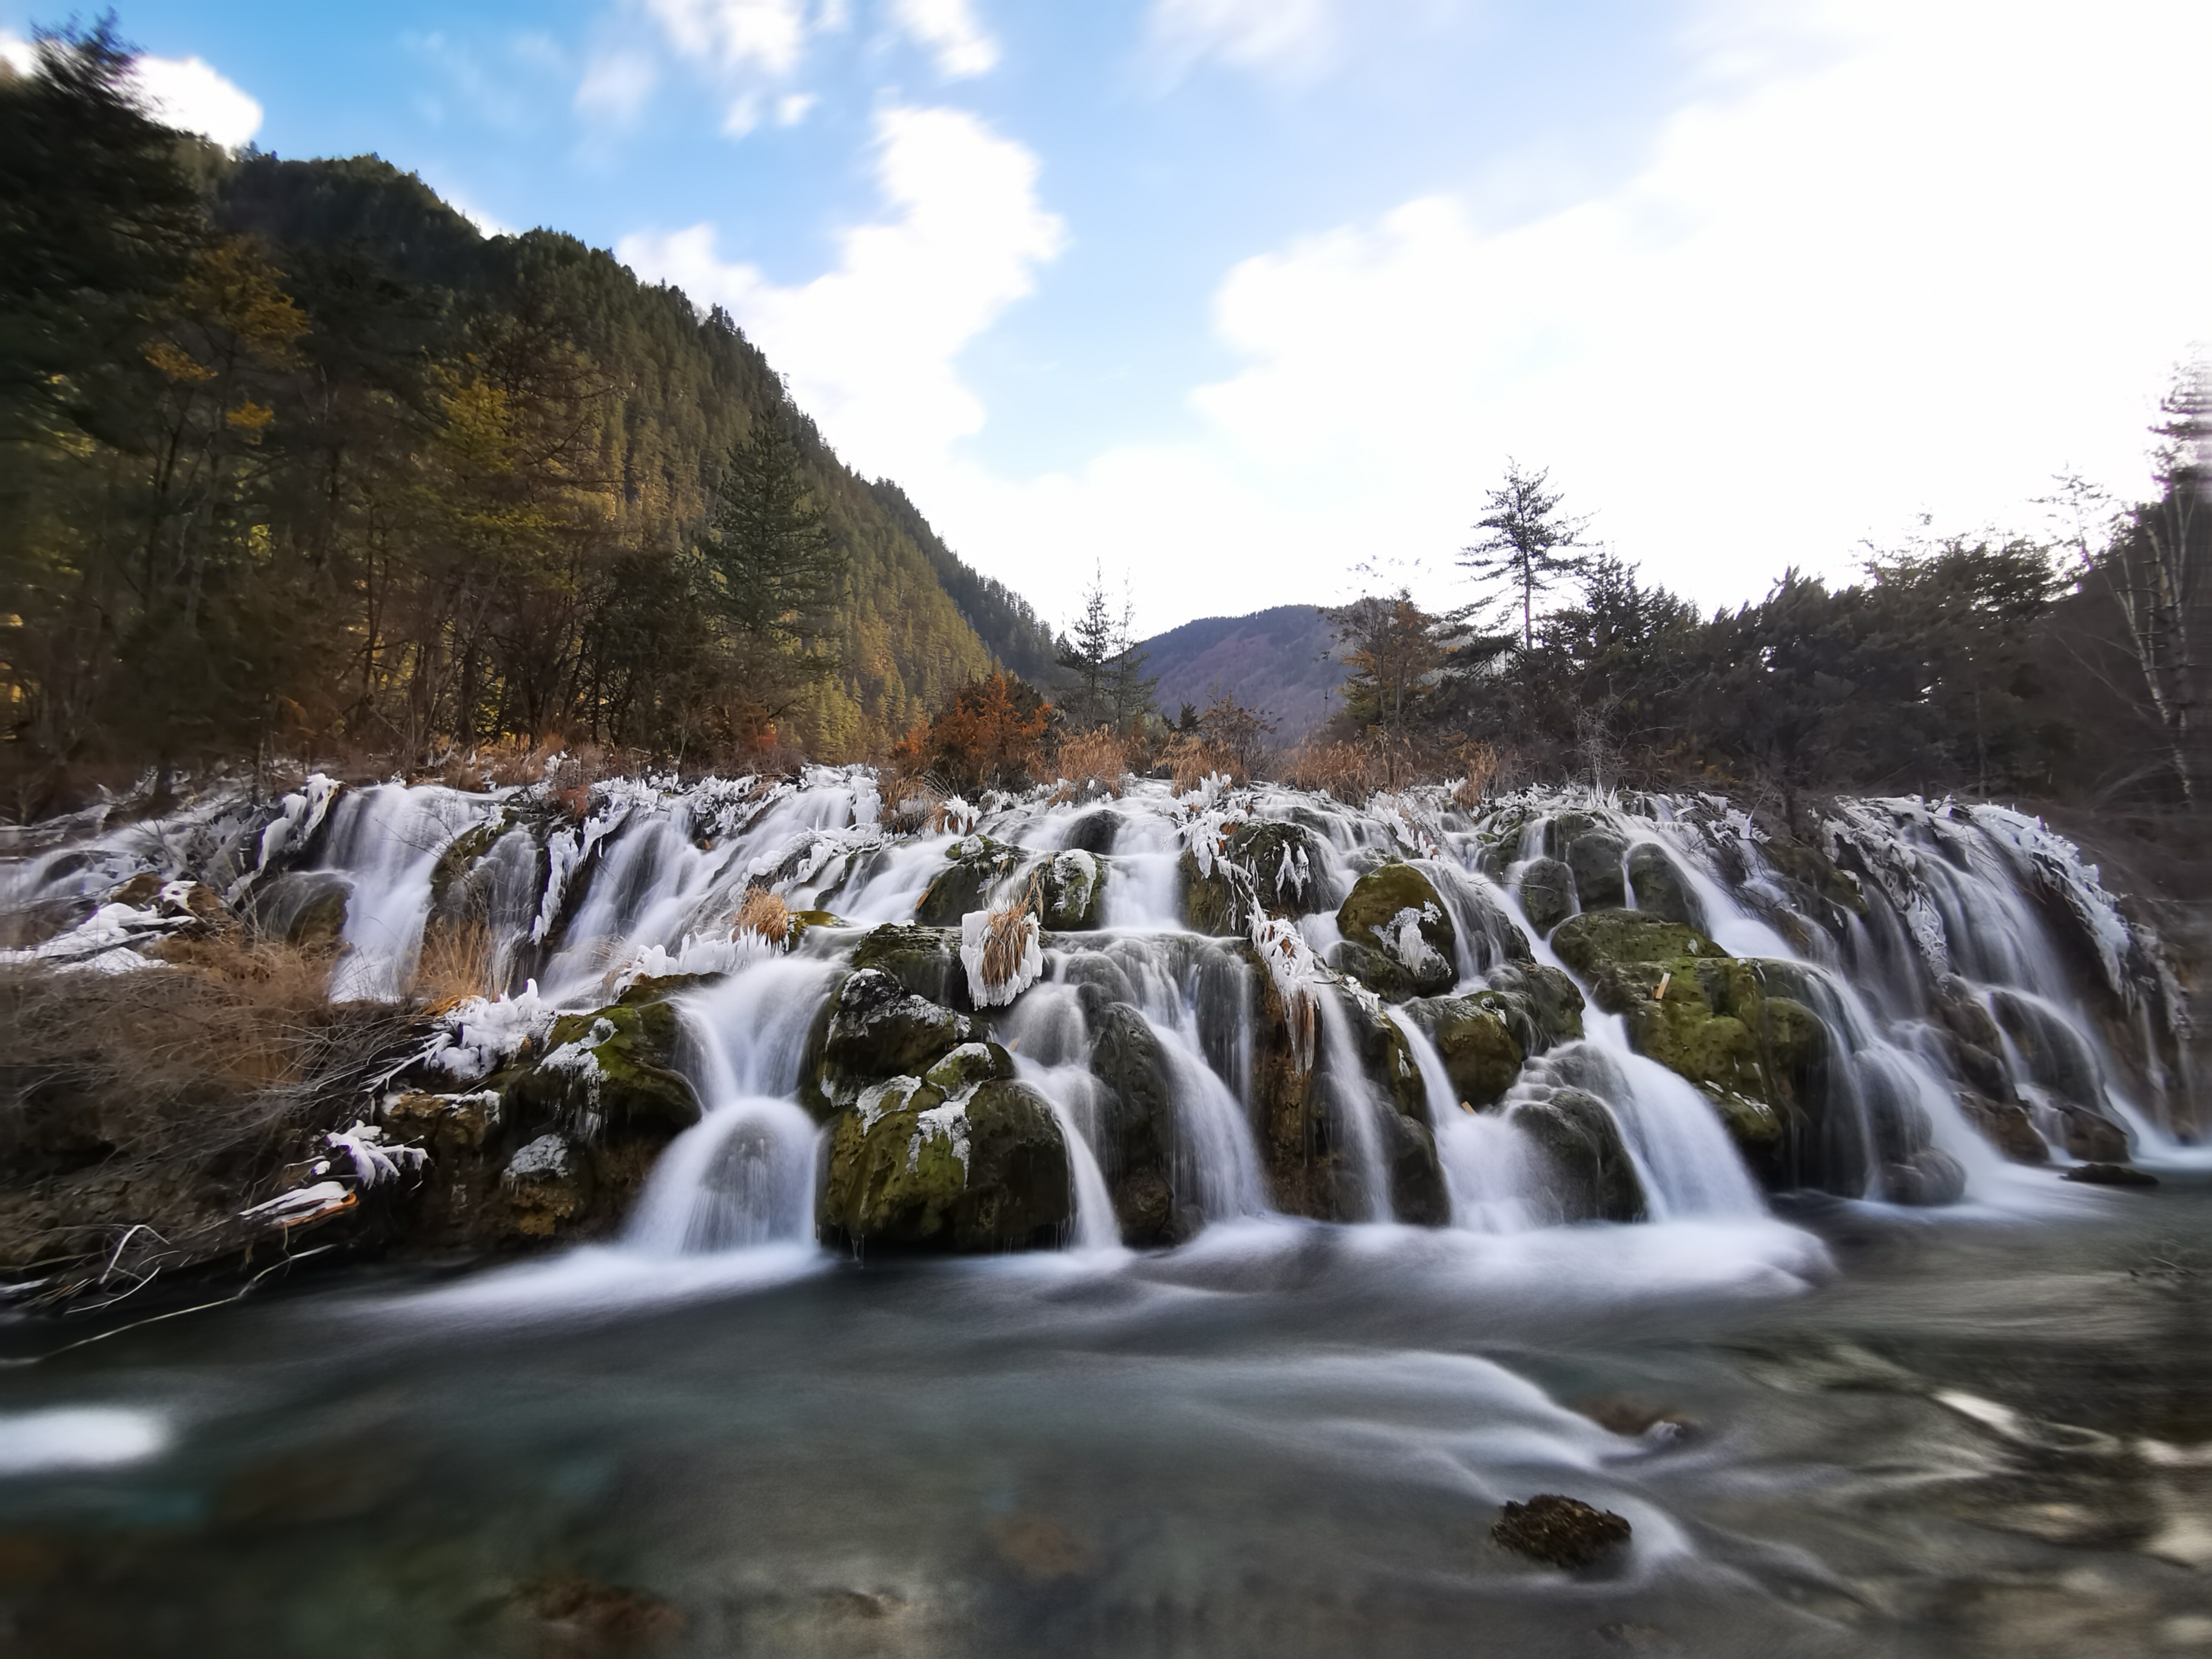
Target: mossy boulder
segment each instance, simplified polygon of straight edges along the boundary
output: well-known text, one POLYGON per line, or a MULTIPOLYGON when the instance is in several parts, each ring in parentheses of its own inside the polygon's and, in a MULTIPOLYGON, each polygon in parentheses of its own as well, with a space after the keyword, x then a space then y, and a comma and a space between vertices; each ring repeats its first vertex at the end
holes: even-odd
POLYGON ((920 1078, 903 1076, 872 1086, 835 1120, 817 1219, 823 1243, 855 1249, 975 1254, 1053 1248, 1060 1243, 1073 1219, 1073 1198, 1067 1151, 1050 1103, 1033 1089, 1018 1081, 992 1079, 952 1097, 920 1078))
POLYGON ((1648 842, 1637 844, 1627 853, 1627 879, 1638 910, 1701 931, 1706 925, 1703 908, 1688 882, 1668 853, 1656 843, 1648 842))
POLYGON ((1402 969, 1413 995, 1434 996, 1449 990, 1456 980, 1456 938, 1451 917, 1427 876, 1410 864, 1391 860, 1360 877, 1338 910, 1337 921, 1345 943, 1364 951, 1375 951, 1402 969))
POLYGON ((518 1124, 553 1121, 591 1140, 605 1135, 647 1137, 664 1140, 699 1121, 702 1110, 689 1083, 675 1066, 683 1030, 675 1007, 665 1000, 623 1001, 592 1012, 565 1015, 556 1019, 538 1057, 490 1079, 501 1093, 503 1116, 518 1124))
POLYGON ((1607 829, 1594 828, 1571 837, 1565 844, 1564 860, 1571 873, 1581 907, 1586 910, 1621 907, 1626 896, 1622 863, 1626 849, 1623 838, 1607 829))
POLYGON ((1434 1043, 1451 1082, 1457 1103, 1483 1109, 1498 1101, 1518 1077, 1527 1053, 1498 1010, 1474 997, 1444 997, 1408 1002, 1405 1010, 1434 1043))
POLYGON ((921 1076, 947 1054, 975 1037, 975 1028, 969 1018, 909 992, 886 971, 869 967, 849 974, 840 985, 825 1036, 819 1075, 823 1093, 841 1106, 850 1103, 870 1084, 902 1075, 921 1076))
POLYGON ((1249 823, 1232 827, 1225 837, 1225 852, 1204 871, 1194 855, 1186 851, 1178 863, 1183 915, 1192 930, 1223 937, 1248 933, 1254 908, 1268 918, 1288 918, 1304 914, 1322 903, 1321 854, 1311 832, 1300 824, 1271 820, 1249 823), (1224 867, 1232 864, 1249 881, 1224 867))
POLYGON ((1565 1220, 1640 1221, 1648 1214, 1645 1195, 1610 1112, 1598 1098, 1580 1089, 1558 1086, 1541 1097, 1513 1106, 1510 1120, 1534 1142, 1545 1162, 1548 1185, 1565 1220))
POLYGON ((854 970, 873 969, 888 975, 909 994, 946 1006, 964 1011, 969 1010, 967 977, 958 955, 961 937, 958 928, 890 924, 877 927, 861 939, 849 959, 854 970))
POLYGON ((1091 931, 1100 926, 1108 868, 1102 860, 1086 850, 1073 849, 1057 854, 1042 866, 1039 873, 1043 927, 1053 932, 1091 931))
POLYGON ((1736 959, 1687 925, 1643 911, 1586 911, 1560 927, 1552 942, 1561 960, 1583 977, 1601 1010, 1623 1016, 1631 1046, 1697 1085, 1713 1105, 1755 1171, 1770 1185, 1809 1184, 1846 1192, 1863 1188, 1863 1154, 1851 1168, 1855 1134, 1826 1121, 1825 1072, 1829 1036, 1822 1022, 1804 1003, 1771 992, 1769 978, 1794 989, 1802 975, 1795 964, 1736 959))
POLYGON ((985 908, 991 888, 1018 872, 1027 857, 1021 849, 980 835, 970 835, 951 843, 947 849, 948 866, 933 880, 916 906, 915 921, 925 927, 957 928, 965 915, 985 908))
POLYGON ((923 1082, 951 1097, 988 1082, 1013 1079, 1017 1071, 1010 1052, 996 1042, 970 1042, 956 1048, 931 1066, 923 1078, 923 1082))

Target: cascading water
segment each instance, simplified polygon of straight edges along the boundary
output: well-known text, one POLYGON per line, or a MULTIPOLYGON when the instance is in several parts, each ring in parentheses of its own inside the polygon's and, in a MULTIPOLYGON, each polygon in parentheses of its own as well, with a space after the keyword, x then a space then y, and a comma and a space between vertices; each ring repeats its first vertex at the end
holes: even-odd
POLYGON ((1129 783, 1121 795, 884 802, 873 774, 852 767, 780 781, 618 781, 574 792, 312 785, 276 804, 213 800, 161 823, 74 823, 25 842, 4 875, 12 908, 60 919, 9 959, 130 969, 175 915, 112 897, 135 875, 205 883, 264 933, 343 914, 333 996, 397 999, 432 952, 480 930, 480 997, 445 1016, 426 1057, 391 1086, 416 1102, 497 1097, 502 1202, 538 1201, 556 1236, 592 1200, 551 1181, 590 1164, 601 1191, 633 1181, 623 1235, 641 1250, 696 1253, 830 1235, 863 1247, 975 1249, 1173 1243, 1212 1221, 1274 1213, 1516 1231, 1555 1221, 1755 1218, 1759 1183, 1917 1203, 1985 1190, 2012 1159, 2124 1158, 2152 1125, 2127 1079, 2161 1103, 2186 1048, 2186 1014, 2152 939, 2128 922, 2068 846, 2017 814, 1898 801, 1843 803, 1812 840, 1770 834, 1718 799, 1528 793, 1467 810, 1437 790, 1377 797, 1363 810, 1284 789, 1129 783))

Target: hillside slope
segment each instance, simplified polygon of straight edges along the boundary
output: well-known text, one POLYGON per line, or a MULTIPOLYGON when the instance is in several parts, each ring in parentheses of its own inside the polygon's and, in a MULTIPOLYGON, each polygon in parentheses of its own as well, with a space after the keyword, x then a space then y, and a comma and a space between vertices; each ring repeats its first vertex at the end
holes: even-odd
POLYGON ((1201 618, 1142 641, 1147 673, 1158 676, 1156 705, 1171 719, 1185 703, 1201 708, 1218 690, 1265 713, 1277 723, 1274 742, 1292 744, 1320 726, 1335 709, 1334 694, 1347 672, 1335 658, 1334 634, 1321 609, 1309 605, 1283 605, 1239 617, 1201 618))
MULTIPOLYGON (((604 384, 592 410, 597 478, 623 538, 641 546, 684 539, 703 520, 714 466, 753 422, 783 401, 781 382, 761 353, 720 313, 702 319, 674 288, 646 286, 609 253, 550 230, 485 239, 418 180, 372 157, 301 161, 248 156, 219 185, 220 216, 230 228, 254 233, 302 293, 386 296, 402 313, 387 319, 419 349, 433 352, 488 313, 561 336, 604 384)), ((960 562, 894 484, 866 483, 846 468, 809 422, 801 428, 815 489, 853 561, 834 640, 838 672, 808 697, 797 734, 808 749, 831 759, 864 752, 901 733, 965 680, 988 671, 994 653, 1027 671, 1044 635, 1023 600, 960 562)), ((309 305, 326 342, 330 306, 309 305)))

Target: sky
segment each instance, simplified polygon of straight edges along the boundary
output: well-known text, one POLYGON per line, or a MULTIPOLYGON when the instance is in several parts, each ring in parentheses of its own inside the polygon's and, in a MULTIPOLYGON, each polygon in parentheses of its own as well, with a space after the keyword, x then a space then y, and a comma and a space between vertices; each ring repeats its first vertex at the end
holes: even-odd
MULTIPOLYGON (((179 123, 289 156, 374 152, 419 174, 490 232, 551 226, 734 314, 852 467, 898 480, 956 550, 1065 625, 1097 577, 1132 601, 1139 630, 1402 584, 1436 605, 1480 598, 1455 560, 1510 461, 1546 469, 1590 538, 1704 607, 1754 600, 1787 566, 1848 579, 1873 551, 1947 534, 2045 533, 2054 475, 2075 471, 2124 496, 2148 489, 2148 427, 2178 364, 2212 343, 2212 228, 2201 80, 2212 55, 2212 6, 2193 0, 382 0, 374 8, 270 0, 118 0, 120 32, 145 50, 144 93, 179 123)), ((57 14, 0 0, 0 52, 57 14)))

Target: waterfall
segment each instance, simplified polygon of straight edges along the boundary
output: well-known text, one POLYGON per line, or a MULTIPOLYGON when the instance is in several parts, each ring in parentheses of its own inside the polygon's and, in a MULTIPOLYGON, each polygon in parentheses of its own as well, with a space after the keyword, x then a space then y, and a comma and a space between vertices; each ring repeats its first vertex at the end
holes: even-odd
POLYGON ((1399 1010, 1387 1015, 1408 1045, 1420 1074, 1428 1114, 1450 1196, 1453 1225, 1472 1231, 1495 1233, 1522 1232, 1537 1225, 1542 1206, 1528 1141, 1505 1115, 1463 1109, 1432 1040, 1399 1010))
MULTIPOLYGON (((1344 1223, 1417 1219, 1484 1232, 1523 1231, 1561 1218, 1550 1149, 1522 1114, 1570 1089, 1609 1121, 1652 1220, 1757 1217, 1765 1188, 1812 1185, 1850 1199, 1925 1204, 2006 1190, 2044 1163, 2200 1158, 2170 1114, 2188 1059, 2188 1013, 2155 939, 2126 917, 2072 847, 2017 813, 1916 800, 1845 801, 1808 832, 1766 826, 1721 798, 1533 791, 1468 807, 1441 790, 1410 789, 1356 806, 1279 787, 1173 788, 1130 779, 1115 795, 890 800, 866 767, 778 778, 615 781, 578 790, 307 784, 276 803, 218 793, 158 821, 94 812, 19 834, 0 853, 14 962, 149 966, 133 945, 189 922, 165 882, 205 883, 249 926, 280 933, 313 905, 343 905, 333 997, 394 1001, 409 995, 421 953, 463 921, 489 934, 482 995, 450 1012, 403 1089, 465 1091, 544 1067, 589 1090, 630 1086, 606 1066, 648 1009, 681 1034, 673 1052, 628 1059, 680 1077, 698 1121, 659 1128, 623 1237, 646 1252, 706 1253, 812 1237, 832 1176, 832 1131, 862 1136, 908 1102, 900 1145, 868 1154, 878 1181, 1029 1182, 1020 1194, 980 1193, 957 1224, 1024 1249, 1045 1234, 1081 1249, 1176 1242, 1207 1223, 1286 1212, 1344 1223), (952 955, 963 924, 1008 906, 1036 906, 1046 972, 1006 1006, 985 1007, 952 955), (824 1045, 849 976, 865 962, 896 981, 878 1069, 830 1088, 824 1045), (1465 1109, 1440 1030, 1492 1019, 1522 1065, 1465 1109), (1601 929, 1668 927, 1665 963, 1604 957, 1601 929), (1387 874, 1425 899, 1363 916, 1360 896, 1387 874), (774 898, 775 930, 737 932, 739 910, 774 898), (1545 1008, 1568 985, 1585 1000, 1578 1020, 1545 1008), (1817 1026, 1785 1067, 1778 1036, 1817 1026)), ((527 1104, 561 1094, 544 1085, 501 1134, 567 1137, 584 1157, 603 1115, 527 1104)), ((898 1224, 946 1226, 943 1200, 898 1224)))

